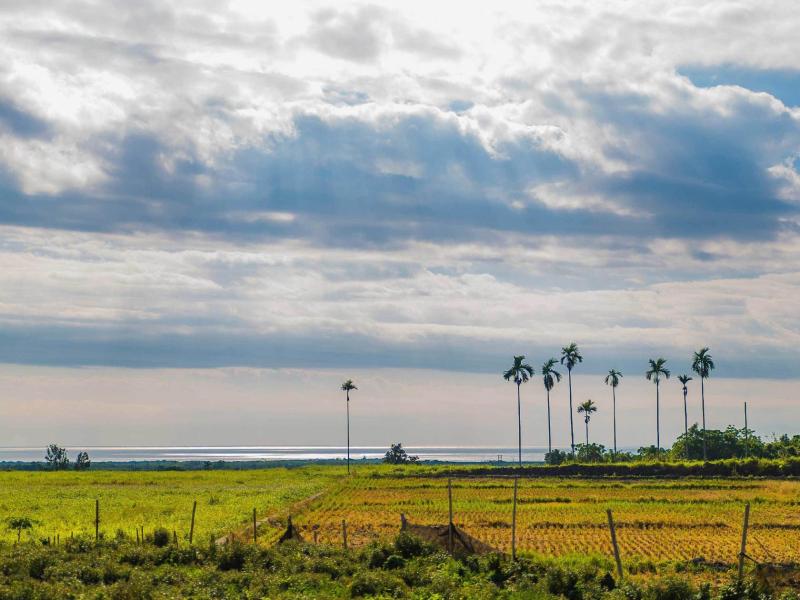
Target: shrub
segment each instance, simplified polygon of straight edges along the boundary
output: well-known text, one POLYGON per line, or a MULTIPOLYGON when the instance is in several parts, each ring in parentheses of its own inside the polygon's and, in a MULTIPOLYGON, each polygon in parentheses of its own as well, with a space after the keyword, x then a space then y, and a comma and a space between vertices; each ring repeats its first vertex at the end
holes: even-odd
POLYGON ((170 539, 170 535, 167 529, 163 528, 157 528, 153 534, 153 544, 157 547, 164 547, 168 545, 170 539))
POLYGON ((695 600, 696 591, 687 579, 671 577, 657 582, 650 587, 649 591, 649 595, 654 600, 695 600))
POLYGON ((396 554, 392 554, 386 558, 383 567, 390 570, 402 568, 406 565, 406 561, 403 557, 396 554))
POLYGON ((246 551, 243 545, 237 541, 235 541, 226 547, 224 551, 218 554, 217 559, 218 568, 223 571, 236 570, 242 570, 246 561, 246 551))
POLYGON ((407 559, 431 554, 433 550, 431 546, 418 537, 407 532, 403 531, 396 538, 394 546, 398 554, 407 559))
POLYGON ((381 571, 363 571, 358 573, 354 576, 350 586, 350 591, 351 597, 357 597, 377 595, 398 596, 405 594, 405 585, 402 580, 395 576, 381 571))

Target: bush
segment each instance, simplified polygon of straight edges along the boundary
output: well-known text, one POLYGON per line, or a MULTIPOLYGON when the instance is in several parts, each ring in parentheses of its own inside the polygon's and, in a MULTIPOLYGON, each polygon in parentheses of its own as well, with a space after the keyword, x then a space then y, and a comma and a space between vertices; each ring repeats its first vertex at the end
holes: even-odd
POLYGON ((657 582, 650 587, 648 591, 650 597, 654 600, 694 600, 696 596, 696 591, 687 579, 671 577, 662 581, 657 582))
POLYGON ((350 591, 351 597, 357 597, 378 595, 397 596, 404 595, 406 588, 402 580, 395 576, 381 571, 363 571, 358 573, 354 576, 350 586, 350 591))
POLYGON ((235 541, 226 547, 224 551, 218 554, 217 559, 218 568, 223 571, 236 570, 242 570, 246 561, 246 551, 243 545, 237 541, 235 541))
POLYGON ((167 529, 163 528, 157 528, 153 534, 153 542, 156 547, 164 547, 168 545, 170 539, 170 535, 167 529))
POLYGON ((401 532, 397 537, 395 541, 395 548, 398 554, 407 559, 431 554, 433 550, 431 546, 418 537, 406 532, 401 532))
POLYGON ((403 568, 407 562, 403 557, 396 554, 388 556, 384 563, 383 567, 390 570, 403 568))

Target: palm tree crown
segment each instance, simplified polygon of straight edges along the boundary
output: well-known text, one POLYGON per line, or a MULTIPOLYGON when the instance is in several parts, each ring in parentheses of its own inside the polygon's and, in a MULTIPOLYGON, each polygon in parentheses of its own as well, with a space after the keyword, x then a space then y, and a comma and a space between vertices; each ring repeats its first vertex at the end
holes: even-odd
POLYGON ((551 358, 543 364, 541 372, 542 373, 544 386, 547 391, 551 391, 557 382, 560 382, 562 377, 560 373, 553 368, 557 362, 555 358, 551 358))
POLYGON ((583 413, 586 422, 588 422, 591 416, 591 414, 597 411, 597 408, 594 402, 590 399, 589 399, 579 405, 577 411, 579 413, 583 413))
POLYGON ((511 368, 510 368, 502 374, 505 380, 512 380, 518 385, 528 381, 530 376, 534 374, 533 368, 528 364, 524 362, 526 356, 522 355, 514 356, 514 362, 511 368))
POLYGON ((710 377, 710 373, 715 367, 712 357, 709 353, 709 347, 705 347, 693 354, 692 370, 704 379, 710 377))
POLYGON ((692 380, 693 380, 693 378, 685 374, 683 374, 678 376, 678 380, 682 385, 684 390, 686 390, 688 382, 692 380))
POLYGON ((342 391, 344 391, 348 392, 352 390, 356 390, 358 389, 353 382, 352 379, 349 379, 342 383, 341 387, 342 391))
POLYGON ((563 347, 561 353, 561 364, 565 365, 570 372, 577 363, 581 363, 583 359, 576 342, 572 342, 567 346, 563 347))
POLYGON ((656 359, 649 359, 650 368, 646 373, 646 379, 652 381, 657 384, 660 382, 662 376, 667 379, 670 377, 670 370, 665 367, 666 359, 662 358, 658 358, 656 359))
POLYGON ((619 384, 619 379, 623 377, 622 373, 617 370, 612 368, 608 373, 604 380, 606 384, 611 386, 615 389, 619 384))

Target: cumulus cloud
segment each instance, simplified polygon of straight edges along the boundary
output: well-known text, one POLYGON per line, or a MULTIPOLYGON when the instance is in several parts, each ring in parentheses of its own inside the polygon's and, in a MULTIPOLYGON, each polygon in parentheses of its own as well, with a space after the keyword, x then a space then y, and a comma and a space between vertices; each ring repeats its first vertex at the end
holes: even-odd
MULTIPOLYGON (((631 6, 627 3, 473 7, 411 2, 267 7, 259 3, 138 3, 74 0, 56 6, 36 1, 0 7, 0 223, 3 233, 0 311, 6 342, 1 359, 13 362, 164 362, 181 366, 291 361, 313 347, 323 360, 414 366, 441 351, 457 352, 472 366, 526 342, 544 350, 572 337, 621 357, 659 344, 678 353, 679 344, 715 343, 738 350, 770 348, 788 360, 795 353, 798 322, 774 297, 798 299, 796 260, 800 243, 797 158, 800 147, 800 112, 785 91, 800 47, 792 2, 754 6, 689 2, 631 6)), ((763 361, 764 372, 786 373, 783 363, 763 361)))

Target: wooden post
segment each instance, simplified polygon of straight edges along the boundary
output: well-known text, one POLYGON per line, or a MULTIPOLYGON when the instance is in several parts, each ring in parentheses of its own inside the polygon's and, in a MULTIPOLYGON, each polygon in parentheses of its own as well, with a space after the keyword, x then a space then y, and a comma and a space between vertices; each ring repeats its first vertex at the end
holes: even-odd
POLYGON ((96 505, 95 518, 96 542, 99 541, 99 518, 100 520, 99 513, 99 499, 96 499, 96 505))
POLYGON ((740 581, 743 577, 744 563, 746 552, 747 533, 749 522, 750 503, 745 503, 745 508, 741 543, 741 547, 739 555, 738 570, 738 577, 740 581))
MULTIPOLYGON (((256 508, 253 508, 252 518, 253 524, 253 543, 257 545, 257 527, 256 512, 256 508)), ((289 516, 289 528, 291 529, 292 525, 291 516, 289 516)))
POLYGON ((342 521, 342 528, 343 546, 344 550, 348 550, 347 535, 347 530, 346 521, 344 518, 342 521))
POLYGON ((451 555, 453 551, 453 517, 452 494, 452 480, 448 477, 448 496, 449 514, 448 537, 448 548, 451 555))
POLYGON ((313 537, 313 543, 316 545, 318 542, 318 525, 314 525, 312 529, 313 537))
POLYGON ((193 506, 191 520, 189 536, 189 544, 191 545, 193 542, 193 534, 195 522, 195 517, 197 505, 196 499, 193 503, 193 506))
POLYGON ((611 539, 618 575, 621 581, 623 577, 623 570, 616 536, 616 532, 611 509, 607 509, 607 516, 611 535, 611 539))
POLYGON ((137 545, 140 543, 139 530, 137 526, 136 528, 136 541, 137 545))
POLYGON ((512 560, 516 560, 516 524, 517 502, 518 478, 515 477, 514 481, 513 496, 512 523, 512 560))

